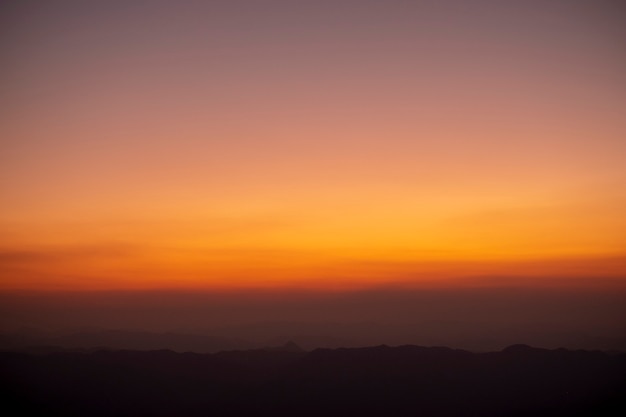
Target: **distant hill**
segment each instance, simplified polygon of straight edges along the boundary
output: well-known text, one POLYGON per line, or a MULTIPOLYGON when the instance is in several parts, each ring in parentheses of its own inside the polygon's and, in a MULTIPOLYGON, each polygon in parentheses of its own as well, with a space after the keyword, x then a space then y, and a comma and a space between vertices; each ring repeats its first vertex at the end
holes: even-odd
POLYGON ((221 352, 213 354, 177 353, 169 350, 149 351, 128 351, 32 353, 0 352, 1 388, 5 396, 5 408, 17 410, 18 415, 101 416, 323 416, 534 416, 613 416, 626 411, 626 354, 595 351, 549 350, 520 345, 511 346, 499 352, 477 353, 441 347, 400 346, 396 347, 381 346, 345 349, 319 349, 306 353, 290 343, 279 349, 263 349, 221 352))
POLYGON ((497 325, 467 321, 425 321, 411 323, 347 322, 343 323, 283 321, 251 323, 211 328, 189 328, 166 331, 151 331, 131 329, 83 328, 42 329, 30 328, 5 329, 0 335, 0 350, 30 350, 44 346, 58 350, 89 350, 98 349, 158 350, 165 349, 181 352, 212 353, 227 350, 259 349, 269 346, 279 346, 289 339, 303 349, 311 351, 317 348, 364 347, 385 344, 393 345, 452 346, 475 352, 485 352, 499 350, 522 339, 531 345, 551 348, 566 347, 589 350, 626 350, 626 337, 619 332, 585 334, 547 324, 543 326, 497 325))
POLYGON ((92 350, 96 348, 118 350, 122 349, 131 350, 153 350, 166 349, 181 352, 191 351, 201 353, 211 353, 225 350, 248 349, 254 347, 251 343, 235 338, 219 337, 207 335, 170 332, 157 332, 93 329, 89 330, 75 331, 58 334, 37 333, 9 334, 0 335, 0 349, 9 350, 31 350, 40 346, 46 346, 50 349, 63 350, 92 350))

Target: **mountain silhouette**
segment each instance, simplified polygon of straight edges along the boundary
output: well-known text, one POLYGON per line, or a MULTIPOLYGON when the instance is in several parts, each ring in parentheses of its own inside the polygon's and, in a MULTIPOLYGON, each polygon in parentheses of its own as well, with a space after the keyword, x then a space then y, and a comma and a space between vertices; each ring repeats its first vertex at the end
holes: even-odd
POLYGON ((288 342, 281 346, 270 347, 266 347, 265 350, 273 351, 294 352, 304 352, 304 350, 298 345, 294 342, 292 341, 288 341, 288 342))
POLYGON ((5 407, 27 415, 92 416, 282 416, 378 416, 383 415, 406 416, 608 416, 619 411, 626 411, 626 354, 562 349, 550 350, 521 345, 511 346, 499 352, 477 353, 443 347, 400 346, 390 347, 385 345, 363 348, 319 349, 307 353, 288 343, 280 349, 263 349, 219 352, 214 354, 178 353, 170 350, 134 351, 59 352, 32 354, 21 352, 0 352, 1 388, 5 394, 5 407))

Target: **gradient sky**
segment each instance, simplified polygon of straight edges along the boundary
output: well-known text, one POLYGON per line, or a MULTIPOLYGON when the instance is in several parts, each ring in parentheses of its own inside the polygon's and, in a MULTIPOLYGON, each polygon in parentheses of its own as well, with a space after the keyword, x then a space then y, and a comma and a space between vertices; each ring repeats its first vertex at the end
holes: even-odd
POLYGON ((29 0, 0 5, 2 62, 0 101, 0 289, 54 290, 189 288, 357 288, 385 285, 433 286, 498 285, 626 285, 626 32, 624 8, 612 1, 329 1, 201 1, 29 0))

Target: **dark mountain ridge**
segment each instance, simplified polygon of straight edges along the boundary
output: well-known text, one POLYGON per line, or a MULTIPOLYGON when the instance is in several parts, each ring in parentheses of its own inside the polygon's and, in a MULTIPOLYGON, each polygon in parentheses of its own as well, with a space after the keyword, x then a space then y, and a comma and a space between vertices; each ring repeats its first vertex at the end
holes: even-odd
POLYGON ((169 350, 149 351, 133 351, 57 352, 37 355, 20 352, 0 352, 3 391, 7 394, 8 406, 25 414, 76 416, 219 416, 294 415, 498 416, 602 416, 626 410, 626 354, 563 349, 549 350, 520 345, 511 346, 499 352, 477 353, 442 347, 401 346, 395 347, 381 346, 361 348, 319 349, 306 353, 290 342, 281 348, 218 352, 214 354, 178 353, 169 350))

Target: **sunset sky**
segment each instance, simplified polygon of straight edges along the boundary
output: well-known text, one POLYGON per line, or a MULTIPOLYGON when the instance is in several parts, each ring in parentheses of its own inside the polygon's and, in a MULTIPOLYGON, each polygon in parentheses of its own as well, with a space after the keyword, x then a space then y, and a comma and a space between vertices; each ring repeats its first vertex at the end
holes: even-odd
POLYGON ((471 286, 626 286, 626 32, 624 8, 612 1, 584 1, 232 0, 200 1, 32 0, 0 5, 0 47, 3 65, 0 74, 0 290, 252 289, 257 288, 351 289, 383 286, 438 287, 471 286))

